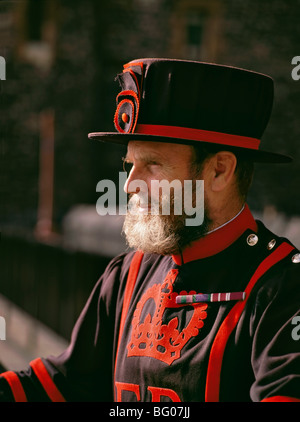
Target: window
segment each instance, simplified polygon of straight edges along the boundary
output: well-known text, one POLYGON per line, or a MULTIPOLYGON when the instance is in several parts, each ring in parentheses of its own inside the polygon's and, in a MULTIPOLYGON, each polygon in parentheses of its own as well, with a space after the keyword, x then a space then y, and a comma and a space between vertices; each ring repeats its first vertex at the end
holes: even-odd
POLYGON ((205 24, 205 15, 198 12, 194 13, 188 12, 186 18, 186 26, 185 24, 186 30, 186 56, 190 59, 197 60, 201 60, 203 55, 202 53, 204 45, 203 40, 203 35, 205 24))
POLYGON ((55 38, 56 32, 57 8, 57 0, 26 0, 22 2, 19 11, 19 20, 21 29, 19 46, 18 50, 18 54, 20 58, 37 66, 47 69, 52 63, 54 55, 55 38))
POLYGON ((172 13, 171 24, 170 50, 173 57, 191 60, 206 61, 214 61, 217 53, 219 38, 220 24, 221 8, 219 0, 212 0, 208 1, 202 0, 181 0, 176 2, 172 13))

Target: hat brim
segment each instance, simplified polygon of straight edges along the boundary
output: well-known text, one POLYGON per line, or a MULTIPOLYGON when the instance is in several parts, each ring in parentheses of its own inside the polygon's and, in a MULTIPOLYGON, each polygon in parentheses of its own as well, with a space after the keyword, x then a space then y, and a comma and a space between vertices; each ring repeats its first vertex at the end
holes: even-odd
POLYGON ((243 158, 253 162, 270 163, 289 163, 293 161, 292 157, 285 155, 261 150, 257 150, 239 147, 235 147, 221 144, 214 144, 206 142, 189 140, 178 138, 145 134, 131 133, 105 132, 95 132, 87 134, 89 139, 116 144, 126 145, 131 141, 139 141, 173 143, 196 146, 200 143, 208 145, 215 145, 219 147, 224 146, 224 150, 229 150, 243 158))

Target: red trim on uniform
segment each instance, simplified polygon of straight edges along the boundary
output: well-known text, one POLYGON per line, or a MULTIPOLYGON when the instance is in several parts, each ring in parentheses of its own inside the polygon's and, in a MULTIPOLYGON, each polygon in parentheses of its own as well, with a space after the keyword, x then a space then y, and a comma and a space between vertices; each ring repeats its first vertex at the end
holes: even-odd
POLYGON ((31 364, 30 365, 43 387, 48 396, 52 402, 63 402, 67 401, 65 399, 56 386, 48 372, 45 366, 40 358, 38 358, 29 363, 31 364))
POLYGON ((250 229, 257 233, 257 224, 255 221, 247 204, 246 203, 244 210, 232 221, 224 226, 196 241, 189 247, 186 248, 181 255, 173 255, 172 257, 175 263, 179 265, 198 259, 202 259, 216 254, 227 248, 233 243, 244 233, 246 229, 250 229))
POLYGON ((258 150, 260 144, 260 140, 255 138, 236 135, 218 132, 209 131, 182 127, 161 125, 142 124, 138 124, 134 133, 167 137, 206 142, 216 144, 221 144, 229 146, 258 150))
POLYGON ((291 397, 283 396, 272 396, 274 397, 269 397, 265 399, 264 399, 260 402, 300 402, 300 399, 295 398, 291 397))
POLYGON ((144 255, 142 251, 137 251, 134 255, 132 261, 130 265, 128 276, 125 289, 123 304, 121 319, 119 332, 118 343, 115 361, 115 370, 116 372, 117 361, 119 348, 122 335, 130 303, 132 294, 138 274, 143 256, 144 255))
POLYGON ((27 402, 27 398, 24 390, 20 380, 18 376, 15 372, 11 371, 7 371, 5 372, 0 374, 1 377, 5 378, 9 385, 11 389, 15 402, 27 402))
POLYGON ((223 357, 226 345, 230 335, 234 330, 245 307, 251 291, 258 280, 262 277, 264 273, 281 260, 284 258, 295 248, 289 244, 284 242, 270 255, 260 264, 252 277, 245 290, 246 294, 245 300, 236 304, 231 310, 223 322, 215 338, 211 349, 208 366, 206 386, 205 399, 206 402, 215 402, 219 401, 220 377, 223 357))

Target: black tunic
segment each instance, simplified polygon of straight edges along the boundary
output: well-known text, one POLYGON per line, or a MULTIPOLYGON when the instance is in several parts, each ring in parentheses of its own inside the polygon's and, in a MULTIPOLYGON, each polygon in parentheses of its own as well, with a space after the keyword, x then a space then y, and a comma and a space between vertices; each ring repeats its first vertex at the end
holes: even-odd
POLYGON ((228 401, 235 402, 300 400, 300 341, 296 332, 300 313, 300 268, 298 251, 286 240, 275 235, 254 220, 247 206, 236 219, 196 242, 179 256, 163 256, 152 254, 123 254, 113 259, 97 283, 74 328, 70 345, 59 357, 37 358, 26 371, 0 376, 0 389, 3 401, 15 400, 42 401, 100 401, 183 402, 228 401), (245 300, 176 304, 176 296, 197 293, 225 293, 246 291, 245 300), (130 265, 134 256, 139 262, 134 266, 138 276, 132 278, 132 293, 125 293, 130 265))

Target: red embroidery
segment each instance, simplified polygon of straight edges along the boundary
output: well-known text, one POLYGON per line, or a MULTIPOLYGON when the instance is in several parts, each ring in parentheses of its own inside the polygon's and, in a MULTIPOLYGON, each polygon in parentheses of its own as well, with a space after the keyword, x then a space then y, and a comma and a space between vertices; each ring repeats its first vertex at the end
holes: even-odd
POLYGON ((115 382, 117 393, 117 402, 121 402, 122 400, 122 391, 129 391, 134 392, 137 398, 137 401, 140 401, 140 389, 139 385, 129 383, 119 382, 115 382))
POLYGON ((162 401, 160 399, 162 396, 170 398, 172 402, 181 402, 180 398, 179 397, 176 392, 170 389, 154 387, 149 386, 148 389, 151 392, 152 396, 152 402, 158 402, 162 401))
MULTIPOLYGON (((167 397, 173 402, 182 402, 176 392, 170 389, 165 388, 148 386, 147 390, 150 391, 152 397, 151 402, 160 402, 161 397, 167 397)), ((117 392, 116 397, 118 402, 122 402, 122 392, 125 391, 133 392, 137 398, 137 402, 141 400, 140 393, 140 385, 136 384, 121 382, 116 382, 115 384, 117 392)))
MULTIPOLYGON (((179 322, 177 317, 172 318, 166 325, 162 323, 166 309, 182 307, 174 302, 177 293, 173 291, 173 284, 178 274, 178 270, 170 270, 162 284, 156 284, 149 288, 137 305, 132 321, 132 332, 131 339, 127 347, 128 351, 128 356, 148 356, 162 361, 169 365, 180 357, 182 349, 191 338, 197 336, 204 324, 203 320, 207 317, 205 310, 208 307, 206 303, 193 304, 189 305, 193 308, 193 314, 187 326, 180 332, 178 329, 179 322), (148 312, 143 319, 143 313, 146 309, 147 302, 151 302, 155 304, 155 309, 152 315, 148 312)), ((191 291, 188 294, 194 294, 197 292, 191 291)), ((180 292, 180 294, 187 294, 186 292, 180 292)))

